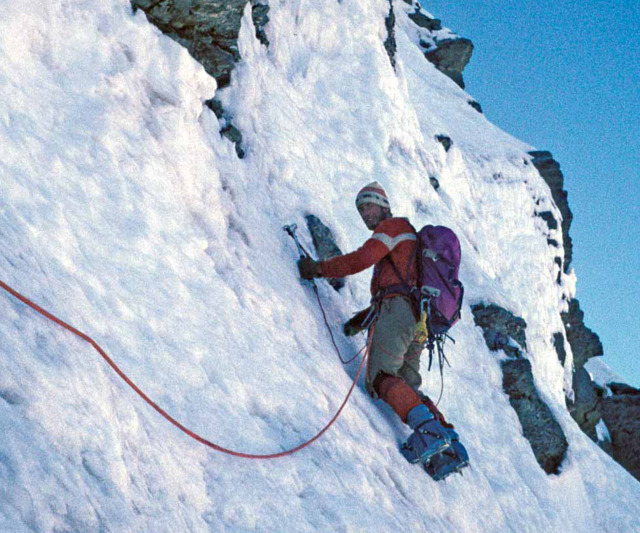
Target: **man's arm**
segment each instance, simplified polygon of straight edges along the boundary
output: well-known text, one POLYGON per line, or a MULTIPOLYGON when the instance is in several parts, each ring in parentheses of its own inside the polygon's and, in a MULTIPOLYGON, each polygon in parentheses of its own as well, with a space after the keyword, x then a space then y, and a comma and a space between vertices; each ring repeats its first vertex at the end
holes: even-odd
POLYGON ((319 264, 319 271, 322 277, 335 278, 340 278, 360 272, 372 266, 382 259, 389 251, 386 245, 376 238, 370 238, 365 242, 363 246, 353 252, 324 261, 319 264))
POLYGON ((371 313, 371 306, 357 313, 343 325, 343 331, 346 336, 353 336, 365 329, 365 322, 371 313))
POLYGON ((406 240, 415 241, 416 235, 412 228, 404 220, 391 218, 384 221, 379 224, 374 233, 358 250, 345 255, 336 257, 319 263, 307 258, 301 259, 298 263, 301 275, 304 279, 310 279, 314 277, 340 278, 360 272, 379 262, 398 245, 406 240))

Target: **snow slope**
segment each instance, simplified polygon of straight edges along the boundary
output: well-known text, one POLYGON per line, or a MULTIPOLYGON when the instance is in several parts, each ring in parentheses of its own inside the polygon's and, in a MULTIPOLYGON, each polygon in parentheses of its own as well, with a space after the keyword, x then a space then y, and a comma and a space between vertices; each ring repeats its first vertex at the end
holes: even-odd
MULTIPOLYGON (((176 430, 129 389, 88 345, 2 292, 0 307, 0 532, 169 531, 634 531, 640 511, 639 484, 580 432, 563 405, 571 370, 562 369, 552 344, 553 332, 562 331, 559 309, 576 284, 573 274, 557 285, 556 249, 547 246, 547 237, 562 240, 533 212, 547 210, 560 217, 545 183, 529 162, 529 146, 505 134, 467 104, 468 95, 426 61, 412 41, 403 2, 396 1, 398 55, 395 73, 383 47, 387 0, 272 0, 267 49, 256 40, 248 7, 239 40, 242 57, 229 88, 216 92, 215 81, 180 47, 148 23, 142 11, 133 15, 127 0, 0 0, 0 279, 94 338, 147 394, 188 427, 220 445, 249 453, 280 452, 311 438, 332 417, 351 384, 358 363, 343 368, 334 354, 312 292, 297 280, 295 247, 280 228, 312 212, 332 227, 343 250, 355 249, 369 236, 352 203, 359 188, 375 178, 387 188, 395 215, 409 216, 416 226, 433 221, 453 227, 462 239, 466 305, 448 355, 454 367, 446 373, 442 410, 456 425, 469 450, 473 466, 462 475, 438 484, 397 452, 408 431, 384 404, 370 400, 360 383, 341 418, 320 441, 290 457, 266 461, 237 459, 208 449, 176 430), (499 303, 527 321, 527 341, 536 384, 566 433, 570 447, 560 475, 547 477, 537 464, 501 384, 500 355, 488 351, 467 306, 481 301, 499 303), (216 93, 244 135, 247 157, 238 161, 232 144, 220 137, 218 120, 202 103, 216 93), (447 134, 455 143, 447 153, 433 136, 447 134), (439 193, 428 184, 430 175, 440 179, 439 193)), ((350 278, 340 294, 321 281, 320 292, 334 327, 368 303, 368 272, 350 278)), ((435 372, 425 376, 424 391, 437 395, 440 379, 435 372)), ((344 354, 355 353, 364 340, 338 339, 344 354)))

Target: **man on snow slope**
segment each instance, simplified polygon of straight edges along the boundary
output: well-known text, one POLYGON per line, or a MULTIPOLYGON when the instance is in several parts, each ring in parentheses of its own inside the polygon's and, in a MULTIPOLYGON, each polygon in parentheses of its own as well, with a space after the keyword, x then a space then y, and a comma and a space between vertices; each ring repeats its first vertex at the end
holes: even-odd
MULTIPOLYGON (((387 194, 379 183, 373 182, 361 189, 356 198, 356 206, 367 228, 374 232, 361 248, 351 253, 320 262, 305 257, 298 262, 301 278, 308 279, 317 277, 340 278, 360 272, 375 265, 371 285, 372 304, 376 313, 375 325, 368 331, 372 336, 365 386, 370 394, 385 401, 414 431, 404 447, 403 453, 410 461, 427 463, 431 457, 449 447, 451 440, 448 428, 453 428, 427 397, 418 392, 422 379, 419 371, 422 344, 415 340, 417 313, 407 294, 407 286, 416 286, 418 276, 416 256, 417 234, 407 219, 392 216, 387 194), (404 279, 399 279, 400 272, 404 274, 404 279)), ((367 313, 363 311, 346 324, 344 333, 355 334, 367 313)))

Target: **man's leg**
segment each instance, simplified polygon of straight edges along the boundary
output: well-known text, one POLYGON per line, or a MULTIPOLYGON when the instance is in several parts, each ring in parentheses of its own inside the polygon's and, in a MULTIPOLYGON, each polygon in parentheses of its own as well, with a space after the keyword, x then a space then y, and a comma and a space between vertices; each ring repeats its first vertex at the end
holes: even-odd
POLYGON ((410 302, 402 296, 383 300, 378 319, 374 327, 367 378, 367 388, 374 397, 379 397, 389 404, 402 420, 410 426, 414 431, 402 448, 403 455, 411 462, 428 461, 433 455, 442 451, 449 446, 450 440, 447 432, 429 411, 416 391, 398 374, 404 363, 404 357, 414 338, 415 330, 415 321, 410 302))
POLYGON ((412 341, 409 345, 407 350, 404 355, 403 360, 403 364, 398 372, 398 376, 402 378, 407 384, 417 391, 420 387, 422 383, 422 380, 420 372, 420 362, 421 354, 423 349, 422 344, 416 341, 412 341))
MULTIPOLYGON (((433 455, 427 461, 423 461, 426 471, 436 480, 441 480, 452 474, 463 470, 469 463, 468 451, 460 441, 458 433, 454 430, 454 426, 448 422, 430 398, 419 390, 422 381, 420 373, 420 358, 422 350, 422 346, 416 343, 411 343, 405 355, 405 362, 397 374, 409 385, 414 388, 423 403, 438 422, 446 429, 450 442, 450 446, 439 453, 433 455)), ((413 454, 406 457, 411 461, 413 454)))
POLYGON ((442 413, 428 396, 420 391, 417 391, 423 403, 427 406, 429 410, 434 416, 444 427, 454 429, 455 426, 447 421, 442 413))
POLYGON ((379 393, 374 386, 377 377, 381 374, 386 374, 390 376, 397 376, 404 363, 404 356, 414 337, 416 323, 410 303, 405 297, 394 297, 383 300, 381 304, 378 317, 373 328, 373 335, 367 368, 366 384, 368 392, 374 397, 378 397, 379 393))
POLYGON ((407 423, 409 413, 417 406, 422 405, 422 401, 418 394, 400 378, 381 372, 375 380, 374 387, 379 397, 389 405, 401 419, 405 423, 407 423))
POLYGON ((415 341, 410 344, 404 357, 404 362, 397 375, 402 378, 405 382, 415 390, 423 403, 427 406, 429 410, 441 424, 445 427, 454 429, 453 425, 447 422, 444 416, 428 396, 420 391, 419 388, 422 384, 422 380, 420 370, 421 355, 423 348, 421 344, 415 341))

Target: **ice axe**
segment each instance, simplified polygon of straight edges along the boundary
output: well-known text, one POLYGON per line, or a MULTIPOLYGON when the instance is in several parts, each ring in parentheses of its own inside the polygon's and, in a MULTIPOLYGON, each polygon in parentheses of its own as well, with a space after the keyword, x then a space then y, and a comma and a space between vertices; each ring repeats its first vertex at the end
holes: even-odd
POLYGON ((300 243, 295 232, 296 232, 297 228, 296 222, 291 224, 283 226, 283 230, 287 232, 291 236, 295 243, 299 252, 301 257, 310 257, 310 255, 304 248, 300 243))
MULTIPOLYGON (((301 258, 303 257, 307 257, 312 259, 310 255, 304 248, 301 244, 296 234, 297 226, 296 222, 291 224, 283 226, 283 230, 291 236, 295 243, 301 258)), ((317 287, 314 279, 303 281, 310 282, 317 294, 317 287)))

